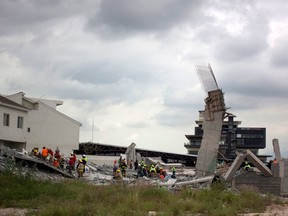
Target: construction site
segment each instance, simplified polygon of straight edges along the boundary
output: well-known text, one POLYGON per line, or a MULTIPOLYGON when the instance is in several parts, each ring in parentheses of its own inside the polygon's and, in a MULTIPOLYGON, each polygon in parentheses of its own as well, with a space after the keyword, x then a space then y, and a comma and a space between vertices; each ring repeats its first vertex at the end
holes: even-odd
POLYGON ((267 158, 256 154, 258 153, 256 146, 265 147, 265 140, 263 141, 263 133, 265 139, 265 129, 262 128, 251 131, 257 134, 259 143, 255 142, 247 146, 243 140, 237 146, 237 139, 240 140, 241 133, 237 132, 233 118, 235 116, 227 111, 222 90, 219 88, 210 65, 206 66, 201 66, 197 65, 196 68, 204 88, 207 93, 205 100, 205 109, 201 112, 200 135, 185 135, 191 143, 187 144, 188 154, 177 154, 137 149, 135 142, 126 147, 114 146, 96 143, 79 143, 79 150, 73 150, 80 159, 82 154, 87 154, 88 160, 84 173, 83 178, 78 178, 76 169, 69 173, 67 169, 69 159, 65 158, 66 164, 62 169, 51 164, 36 157, 31 153, 24 150, 21 152, 1 145, 0 152, 0 170, 11 169, 11 166, 16 167, 21 173, 29 173, 41 179, 59 180, 67 178, 86 181, 93 184, 102 185, 106 185, 120 181, 130 184, 138 184, 136 183, 155 185, 164 187, 170 190, 185 186, 189 186, 197 188, 210 187, 213 182, 223 182, 228 187, 236 189, 245 187, 266 194, 271 194, 284 197, 288 196, 288 159, 282 158, 278 139, 274 138, 270 145, 273 145, 275 157, 274 161, 267 161, 267 158), (137 166, 142 167, 141 160, 146 167, 156 166, 166 170, 165 178, 159 178, 159 174, 152 177, 144 176, 139 177, 137 166), (121 177, 121 179, 115 179, 113 172, 113 161, 119 160, 119 156, 134 164, 127 167, 126 175, 121 177), (223 125, 225 125, 226 131, 223 136, 223 125), (193 145, 197 146, 197 150, 192 150, 193 145), (227 123, 223 120, 228 118, 227 123))

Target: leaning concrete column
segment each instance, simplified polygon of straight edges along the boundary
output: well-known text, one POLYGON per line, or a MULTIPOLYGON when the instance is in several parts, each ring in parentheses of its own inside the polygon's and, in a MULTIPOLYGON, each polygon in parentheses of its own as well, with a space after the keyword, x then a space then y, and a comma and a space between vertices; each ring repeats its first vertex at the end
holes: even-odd
POLYGON ((281 154, 280 150, 279 143, 278 139, 274 139, 272 140, 275 156, 275 157, 277 161, 278 164, 281 160, 281 154))
POLYGON ((223 119, 225 108, 224 100, 222 91, 218 89, 218 90, 208 92, 208 96, 205 100, 206 104, 205 109, 203 115, 204 119, 202 128, 203 130, 203 135, 200 148, 198 154, 197 162, 196 167, 196 175, 198 178, 213 174, 215 170, 217 163, 219 144, 221 137, 221 133, 222 129, 223 119))
POLYGON ((233 178, 235 174, 238 170, 242 163, 243 163, 246 156, 242 153, 238 153, 237 157, 236 158, 233 162, 231 166, 230 166, 228 171, 226 173, 224 177, 225 180, 228 181, 232 180, 232 178, 233 178))

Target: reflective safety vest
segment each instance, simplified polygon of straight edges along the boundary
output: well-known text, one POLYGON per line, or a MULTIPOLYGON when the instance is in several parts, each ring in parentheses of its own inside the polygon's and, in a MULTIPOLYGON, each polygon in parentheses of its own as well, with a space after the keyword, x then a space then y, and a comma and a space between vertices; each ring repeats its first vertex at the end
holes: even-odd
POLYGON ((156 171, 155 167, 150 167, 150 173, 153 172, 157 173, 156 172, 156 171))
POLYGON ((48 155, 48 150, 46 148, 42 150, 42 156, 43 156, 47 157, 48 155))
POLYGON ((245 162, 245 164, 244 169, 247 170, 248 168, 252 168, 251 167, 248 162, 245 162))

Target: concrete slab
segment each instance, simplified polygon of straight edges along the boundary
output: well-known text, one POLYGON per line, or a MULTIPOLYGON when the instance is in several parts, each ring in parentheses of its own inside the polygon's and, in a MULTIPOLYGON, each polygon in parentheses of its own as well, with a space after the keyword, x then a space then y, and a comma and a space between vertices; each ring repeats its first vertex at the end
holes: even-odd
POLYGON ((243 163, 246 156, 245 154, 241 153, 239 153, 236 158, 233 162, 229 169, 226 173, 224 177, 225 180, 227 181, 231 181, 241 165, 243 163))
POLYGON ((273 173, 261 160, 249 150, 246 150, 246 158, 255 166, 266 176, 273 176, 273 173))
POLYGON ((188 181, 180 182, 176 182, 175 185, 183 186, 184 185, 190 185, 198 183, 208 182, 212 182, 212 181, 214 177, 214 175, 212 176, 208 176, 201 178, 188 181))

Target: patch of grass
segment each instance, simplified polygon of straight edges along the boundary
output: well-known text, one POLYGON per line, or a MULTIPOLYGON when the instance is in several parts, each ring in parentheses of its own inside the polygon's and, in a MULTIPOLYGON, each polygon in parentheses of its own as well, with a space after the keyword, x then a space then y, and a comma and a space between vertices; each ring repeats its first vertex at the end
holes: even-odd
POLYGON ((273 198, 272 196, 263 196, 254 192, 246 192, 237 193, 225 190, 222 184, 216 185, 209 189, 202 189, 197 190, 187 187, 172 193, 162 188, 147 186, 130 186, 124 185, 94 186, 80 181, 68 180, 63 182, 37 181, 29 177, 16 176, 11 173, 0 173, 0 207, 15 207, 26 208, 30 210, 29 215, 61 215, 77 215, 81 216, 100 215, 147 215, 149 211, 156 211, 158 215, 179 215, 192 214, 215 215, 236 215, 241 212, 261 212, 265 210, 266 205, 270 203, 273 198))

